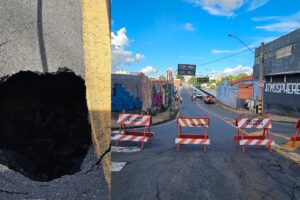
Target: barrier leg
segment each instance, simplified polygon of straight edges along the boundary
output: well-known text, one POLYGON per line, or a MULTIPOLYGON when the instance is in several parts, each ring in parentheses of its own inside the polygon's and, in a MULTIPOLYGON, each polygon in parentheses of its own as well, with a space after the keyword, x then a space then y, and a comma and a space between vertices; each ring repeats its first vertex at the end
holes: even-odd
POLYGON ((179 148, 180 148, 178 143, 177 145, 177 152, 181 151, 180 150, 179 148))
POLYGON ((142 142, 141 147, 142 151, 144 148, 144 142, 142 142))
POLYGON ((204 153, 206 153, 206 148, 207 148, 205 144, 204 146, 204 153))
POLYGON ((298 130, 295 135, 292 139, 292 146, 293 148, 296 141, 300 131, 298 130))

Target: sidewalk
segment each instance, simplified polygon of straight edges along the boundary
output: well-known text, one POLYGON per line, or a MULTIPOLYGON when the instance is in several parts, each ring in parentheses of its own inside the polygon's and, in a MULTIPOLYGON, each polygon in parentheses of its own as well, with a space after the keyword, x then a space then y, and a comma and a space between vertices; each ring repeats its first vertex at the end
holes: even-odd
MULTIPOLYGON (((161 124, 176 118, 177 114, 179 110, 180 104, 179 102, 175 102, 173 101, 169 107, 167 111, 161 113, 157 113, 156 115, 152 117, 152 124, 150 125, 156 125, 161 124)), ((112 129, 114 130, 119 128, 119 124, 117 122, 118 118, 118 114, 117 113, 113 113, 115 114, 112 114, 112 121, 111 119, 112 129)), ((128 127, 130 127, 129 125, 128 127)))
MULTIPOLYGON (((237 110, 226 105, 218 101, 216 102, 216 106, 224 110, 230 111, 230 112, 243 115, 256 115, 255 110, 237 110)), ((270 114, 270 117, 272 121, 282 122, 291 123, 295 124, 297 122, 298 118, 293 117, 283 116, 272 114, 270 114)))

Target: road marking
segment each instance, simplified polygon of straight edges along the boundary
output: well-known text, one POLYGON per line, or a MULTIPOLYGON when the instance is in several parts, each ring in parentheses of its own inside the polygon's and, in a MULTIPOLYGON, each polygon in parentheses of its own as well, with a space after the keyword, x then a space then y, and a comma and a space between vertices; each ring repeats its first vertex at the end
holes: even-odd
POLYGON ((125 167, 126 163, 127 162, 111 162, 111 171, 115 172, 119 172, 120 171, 125 167))
POLYGON ((141 151, 141 148, 135 147, 122 147, 112 146, 111 148, 111 152, 124 153, 132 153, 141 151))

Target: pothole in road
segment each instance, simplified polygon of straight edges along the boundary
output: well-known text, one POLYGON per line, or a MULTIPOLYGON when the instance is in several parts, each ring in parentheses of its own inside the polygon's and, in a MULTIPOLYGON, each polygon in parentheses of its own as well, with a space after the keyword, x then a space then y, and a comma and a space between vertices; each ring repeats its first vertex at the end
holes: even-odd
POLYGON ((0 81, 0 163, 7 166, 11 169, 20 173, 33 180, 43 182, 52 180, 68 174, 73 174, 80 170, 80 166, 87 153, 91 143, 91 130, 88 118, 88 111, 86 103, 85 86, 84 80, 77 76, 72 72, 59 72, 55 74, 38 74, 29 72, 20 72, 0 81))

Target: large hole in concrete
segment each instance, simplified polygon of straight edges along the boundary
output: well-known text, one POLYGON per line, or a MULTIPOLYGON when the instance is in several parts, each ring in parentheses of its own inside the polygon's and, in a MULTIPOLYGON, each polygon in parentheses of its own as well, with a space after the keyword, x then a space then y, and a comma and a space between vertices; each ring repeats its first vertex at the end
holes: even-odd
POLYGON ((91 144, 91 130, 88 118, 88 112, 86 102, 85 87, 84 80, 77 76, 71 72, 62 72, 55 74, 38 74, 31 72, 20 72, 0 82, 0 163, 1 163, 35 181, 49 181, 67 174, 72 174, 80 170, 80 166, 91 144))

